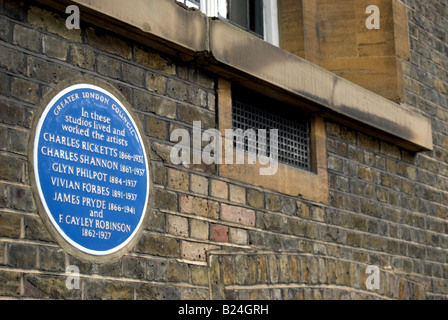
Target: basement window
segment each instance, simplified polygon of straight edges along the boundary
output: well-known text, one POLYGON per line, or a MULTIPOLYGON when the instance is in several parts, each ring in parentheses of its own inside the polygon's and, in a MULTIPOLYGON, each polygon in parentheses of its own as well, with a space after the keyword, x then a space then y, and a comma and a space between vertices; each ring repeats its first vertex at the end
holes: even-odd
POLYGON ((221 161, 218 171, 220 176, 268 189, 285 194, 323 203, 328 203, 328 181, 326 143, 325 123, 322 117, 317 113, 308 113, 298 107, 281 102, 273 97, 268 97, 262 94, 263 90, 255 92, 224 79, 219 79, 217 88, 218 102, 218 124, 227 156, 227 148, 232 149, 236 160, 237 154, 246 157, 244 163, 221 161), (272 166, 273 162, 266 163, 263 157, 249 162, 251 156, 261 150, 266 150, 266 157, 272 160, 271 151, 277 151, 277 170, 271 174, 265 175, 260 171, 272 166), (272 129, 277 129, 278 143, 271 143, 272 129), (225 135, 229 128, 235 135, 230 139, 225 135), (266 129, 266 140, 256 129, 266 129), (255 131, 256 138, 252 139, 249 133, 251 129, 255 131), (241 132, 247 132, 241 136, 241 132), (252 141, 251 146, 248 139, 252 141))
POLYGON ((257 139, 256 150, 249 150, 250 146, 248 141, 239 141, 235 136, 234 143, 234 147, 242 149, 246 151, 255 152, 259 149, 267 151, 268 158, 272 151, 276 152, 278 156, 278 162, 305 170, 309 171, 311 166, 310 155, 310 125, 309 116, 305 113, 297 110, 291 111, 291 108, 284 104, 243 88, 237 87, 232 90, 232 129, 240 129, 244 131, 251 129, 257 130, 261 129, 267 132, 265 141, 257 139), (270 133, 272 129, 278 129, 278 147, 276 150, 270 150, 271 142, 270 140, 272 135, 270 133))

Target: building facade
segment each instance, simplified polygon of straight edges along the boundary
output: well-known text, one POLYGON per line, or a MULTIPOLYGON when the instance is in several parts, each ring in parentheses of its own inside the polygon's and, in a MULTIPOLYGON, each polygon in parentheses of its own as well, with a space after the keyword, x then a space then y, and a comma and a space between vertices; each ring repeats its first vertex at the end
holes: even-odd
MULTIPOLYGON (((448 2, 440 0, 303 1, 244 1, 104 0, 53 1, 49 0, 0 0, 0 298, 83 299, 448 299, 448 2), (133 234, 116 249, 98 254, 79 245, 88 235, 89 220, 70 220, 67 215, 90 206, 75 197, 86 179, 74 164, 71 178, 63 181, 62 169, 41 171, 36 155, 44 152, 38 143, 46 108, 68 87, 84 84, 112 93, 143 139, 139 141, 146 161, 147 199, 143 188, 118 196, 130 186, 109 178, 102 186, 97 175, 106 173, 97 162, 95 191, 89 190, 93 202, 106 199, 91 215, 101 230, 131 233, 126 223, 140 208, 114 206, 112 197, 137 202, 144 198, 142 217, 133 234), (64 202, 55 219, 49 218, 52 208, 43 196, 51 183, 64 202), (71 222, 82 235, 79 241, 59 229, 71 222), (40 184, 47 171, 50 184, 40 184), (126 222, 113 224, 110 215, 126 222)), ((82 150, 88 141, 80 128, 92 114, 72 120, 73 132, 55 138, 60 122, 48 127, 47 141, 57 150, 82 150)), ((91 234, 88 245, 97 248, 109 239, 109 233, 91 234)), ((82 161, 46 151, 46 156, 64 165, 82 161)), ((113 129, 106 115, 94 115, 104 134, 113 129)), ((83 150, 105 156, 106 142, 83 150)), ((74 112, 74 99, 58 105, 60 112, 74 112)), ((130 137, 112 142, 120 153, 130 137)))

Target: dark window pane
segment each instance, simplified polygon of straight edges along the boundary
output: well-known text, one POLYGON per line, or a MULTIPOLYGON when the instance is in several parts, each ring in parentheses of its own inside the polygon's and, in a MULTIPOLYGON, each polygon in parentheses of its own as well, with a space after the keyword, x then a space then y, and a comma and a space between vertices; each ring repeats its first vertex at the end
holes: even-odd
POLYGON ((248 31, 252 32, 262 37, 263 37, 264 33, 263 3, 263 0, 220 0, 224 6, 220 6, 220 12, 221 16, 243 28, 248 31))

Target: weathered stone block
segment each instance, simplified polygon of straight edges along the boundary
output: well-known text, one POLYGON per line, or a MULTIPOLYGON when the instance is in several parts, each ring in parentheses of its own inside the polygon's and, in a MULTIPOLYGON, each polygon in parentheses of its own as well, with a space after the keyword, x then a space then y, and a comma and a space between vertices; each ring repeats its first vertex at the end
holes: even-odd
POLYGON ((204 90, 198 87, 191 85, 188 88, 188 95, 187 102, 191 103, 192 104, 203 108, 207 108, 207 92, 204 90))
POLYGON ((16 125, 29 128, 33 112, 27 108, 13 103, 5 102, 0 102, 0 122, 5 124, 16 125))
POLYGON ((235 283, 240 285, 244 285, 248 283, 249 269, 247 256, 243 255, 236 255, 234 258, 234 266, 238 266, 238 272, 236 272, 235 277, 235 283))
POLYGON ((8 155, 0 155, 0 179, 12 182, 22 182, 23 180, 23 163, 19 159, 7 156, 8 155))
MULTIPOLYGON (((97 266, 97 272, 102 276, 109 276, 118 277, 123 276, 124 273, 123 268, 125 268, 121 260, 119 261, 113 261, 104 263, 97 266)), ((75 263, 74 264, 79 267, 79 264, 75 263)), ((82 272, 82 268, 80 268, 80 272, 82 272)))
POLYGON ((276 214, 262 212, 258 212, 257 215, 257 227, 261 229, 275 232, 279 232, 282 231, 283 224, 282 221, 282 217, 276 214))
POLYGON ((206 240, 210 239, 209 238, 209 223, 205 221, 192 219, 190 221, 190 236, 195 239, 206 240))
POLYGON ((134 283, 130 282, 118 281, 114 280, 114 281, 99 279, 89 279, 85 280, 85 284, 84 289, 85 299, 94 300, 132 300, 134 297, 134 283))
MULTIPOLYGON (((172 98, 181 102, 188 102, 188 89, 189 87, 184 82, 176 80, 170 79, 167 82, 167 88, 166 93, 168 97, 172 98)), ((201 119, 195 119, 199 121, 201 119)))
POLYGON ((135 46, 134 54, 136 62, 142 64, 151 68, 169 75, 173 75, 176 74, 176 66, 171 60, 164 57, 157 52, 152 49, 147 48, 138 46, 135 46))
POLYGON ((180 248, 179 241, 175 239, 160 235, 150 234, 143 234, 136 248, 137 253, 138 252, 160 256, 169 257, 176 257, 180 256, 180 248))
POLYGON ((232 222, 239 223, 245 225, 251 226, 255 226, 255 211, 248 209, 240 207, 232 206, 224 204, 222 204, 221 217, 222 220, 232 222))
POLYGON ((36 247, 30 245, 24 244, 14 243, 10 244, 8 252, 8 265, 14 267, 26 269, 31 269, 36 267, 36 260, 37 256, 36 247))
POLYGON ((136 295, 138 300, 179 300, 181 297, 181 288, 176 287, 172 286, 168 286, 164 285, 164 286, 148 284, 139 284, 136 289, 136 295))
POLYGON ((296 200, 292 198, 286 197, 282 197, 281 200, 281 209, 282 213, 290 215, 294 215, 297 211, 296 204, 296 200))
POLYGON ((246 230, 237 228, 230 228, 229 231, 229 241, 232 243, 243 245, 247 245, 248 239, 248 235, 246 230))
POLYGON ((19 100, 33 104, 37 103, 39 99, 39 85, 36 83, 19 78, 13 78, 11 85, 11 95, 19 100))
POLYGON ((23 283, 24 291, 23 295, 28 298, 47 299, 81 299, 82 294, 82 290, 70 290, 66 287, 66 283, 67 277, 37 274, 26 274, 23 279, 23 283))
POLYGON ((0 281, 2 284, 0 287, 0 296, 4 296, 17 297, 21 295, 21 273, 17 272, 5 271, 1 270, 3 271, 0 271, 0 281))
POLYGON ((181 196, 180 201, 180 208, 181 212, 189 213, 194 214, 205 217, 216 219, 219 217, 219 204, 213 201, 201 198, 189 196, 181 196))
POLYGON ((377 236, 365 235, 363 235, 363 244, 365 248, 368 248, 376 250, 383 250, 384 243, 384 239, 377 236))
POLYGON ((57 59, 63 61, 67 61, 68 56, 70 48, 70 46, 67 42, 61 41, 61 39, 51 36, 47 35, 43 35, 42 38, 42 50, 43 54, 51 58, 57 59))
POLYGON ((112 58, 108 56, 100 55, 98 55, 96 60, 96 64, 97 72, 102 75, 115 79, 120 79, 121 77, 121 63, 116 59, 112 58))
POLYGON ((184 191, 188 191, 189 189, 189 174, 186 172, 170 168, 167 171, 168 175, 167 186, 171 188, 184 191))
POLYGON ((66 28, 66 18, 62 17, 58 14, 49 11, 35 6, 30 6, 28 14, 28 20, 31 25, 37 28, 57 35, 65 39, 71 40, 77 42, 82 42, 82 30, 74 29, 70 30, 66 28))
POLYGON ((264 193, 255 189, 247 189, 247 201, 248 205, 249 205, 256 208, 263 209, 264 207, 264 193))
POLYGON ((50 83, 58 83, 62 81, 75 78, 81 76, 81 72, 79 71, 57 63, 48 61, 37 57, 31 56, 27 56, 27 73, 30 78, 34 78, 38 80, 50 83))
POLYGON ((183 217, 171 215, 167 215, 166 222, 167 220, 167 232, 174 235, 183 236, 188 236, 189 232, 188 225, 188 219, 187 219, 183 217))
POLYGON ((201 129, 210 129, 216 127, 215 114, 200 108, 182 104, 178 104, 178 115, 177 119, 182 122, 193 125, 193 121, 201 121, 201 129))
POLYGON ((144 112, 153 113, 159 116, 168 118, 173 120, 176 116, 176 112, 177 108, 175 102, 143 91, 138 90, 134 90, 134 103, 136 108, 144 112))
POLYGON ((178 207, 177 194, 163 189, 156 189, 155 191, 154 200, 154 204, 155 208, 163 209, 167 210, 176 211, 178 207))
POLYGON ((9 21, 3 18, 0 18, 0 40, 8 42, 12 41, 11 40, 11 36, 12 34, 11 29, 12 31, 11 25, 9 21))
POLYGON ((206 255, 207 251, 219 248, 218 246, 211 245, 203 243, 192 242, 186 241, 182 241, 181 246, 181 254, 182 258, 191 260, 202 261, 206 261, 207 256, 206 255))
POLYGON ((161 281, 166 281, 167 268, 168 262, 167 260, 152 259, 148 259, 146 262, 146 279, 148 280, 161 281))
POLYGON ((325 209, 321 207, 313 206, 311 208, 311 213, 312 219, 317 221, 324 222, 325 222, 325 217, 326 217, 325 213, 325 209))
MULTIPOLYGON (((6 133, 7 138, 9 134, 10 138, 10 151, 17 154, 26 155, 28 151, 28 146, 29 132, 25 131, 12 129, 8 131, 7 135, 6 133)), ((1 129, 0 130, 0 134, 2 134, 1 129)), ((2 139, 1 137, 0 140, 2 139)))
POLYGON ((64 272, 66 268, 65 265, 65 254, 62 250, 53 248, 45 247, 41 248, 40 246, 39 251, 39 263, 40 269, 47 271, 53 271, 64 272))
POLYGON ((42 34, 30 28, 25 27, 21 25, 15 24, 13 31, 13 43, 28 50, 40 53, 41 52, 42 34))
POLYGON ((172 282, 184 282, 184 283, 189 281, 189 267, 187 264, 178 262, 176 261, 169 261, 167 267, 167 281, 172 282))
POLYGON ((20 225, 21 217, 18 215, 4 213, 0 213, 0 236, 2 237, 13 238, 18 238, 20 235, 20 225))
POLYGON ((161 75, 148 71, 145 75, 145 87, 150 91, 161 94, 165 94, 166 90, 166 86, 167 78, 161 75))
POLYGON ((147 213, 148 215, 148 222, 146 228, 149 230, 160 232, 164 232, 165 230, 165 214, 156 210, 151 210, 147 213))
POLYGON ((74 65, 83 69, 92 70, 92 72, 95 68, 96 57, 94 52, 83 47, 79 46, 75 44, 70 44, 70 51, 71 63, 74 65))
POLYGON ((28 215, 24 217, 24 225, 25 239, 42 241, 47 242, 55 242, 54 240, 42 222, 41 218, 38 216, 32 216, 28 215))
POLYGON ((265 194, 266 209, 268 210, 275 211, 280 211, 281 207, 280 198, 280 196, 272 194, 266 193, 268 194, 265 194))
POLYGON ((208 267, 192 265, 190 265, 189 268, 190 269, 190 273, 191 283, 195 285, 199 285, 208 286, 209 282, 208 275, 208 267))
POLYGON ((144 70, 142 70, 142 68, 132 65, 128 63, 123 63, 122 66, 122 74, 123 80, 135 86, 142 87, 143 87, 144 81, 144 70))
POLYGON ((126 41, 116 36, 114 36, 101 30, 101 29, 90 27, 86 29, 85 36, 86 43, 103 51, 116 55, 120 56, 126 59, 130 59, 132 56, 132 46, 126 41))
POLYGON ((207 101, 208 109, 211 111, 215 112, 216 110, 216 96, 213 94, 209 92, 207 97, 207 101))
POLYGON ((228 188, 227 183, 222 181, 213 179, 211 182, 210 195, 214 197, 225 199, 229 198, 228 197, 228 188))
POLYGON ((27 71, 26 67, 25 56, 23 53, 14 49, 8 48, 4 46, 0 46, 0 56, 2 56, 2 59, 0 59, 0 67, 4 68, 9 71, 20 74, 25 75, 27 71))
POLYGON ((238 185, 229 184, 229 191, 230 201, 241 204, 246 204, 246 191, 244 187, 236 186, 238 185))
POLYGON ((194 174, 190 174, 190 190, 193 192, 198 193, 204 195, 208 195, 209 183, 208 178, 198 175, 194 174))
MULTIPOLYGON (((9 96, 10 84, 10 78, 7 74, 3 73, 1 73, 0 76, 0 95, 5 96, 9 96)), ((4 134, 1 135, 4 137, 4 134)), ((1 145, 0 146, 2 146, 3 142, 1 145)))
POLYGON ((283 255, 279 255, 277 258, 279 269, 279 281, 280 283, 284 283, 286 284, 291 282, 291 278, 289 260, 289 256, 284 254, 283 255))

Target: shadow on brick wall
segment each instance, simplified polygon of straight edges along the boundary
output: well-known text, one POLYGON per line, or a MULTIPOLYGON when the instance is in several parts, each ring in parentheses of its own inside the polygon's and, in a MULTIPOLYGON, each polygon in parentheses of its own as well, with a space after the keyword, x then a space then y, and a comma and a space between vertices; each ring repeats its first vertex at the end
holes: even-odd
POLYGON ((426 289, 423 285, 397 275, 390 270, 379 269, 379 289, 367 290, 366 281, 370 274, 366 273, 368 265, 334 258, 300 253, 258 252, 232 252, 220 250, 209 251, 208 258, 210 270, 210 279, 211 299, 216 300, 226 299, 261 300, 279 299, 320 300, 339 300, 343 299, 358 300, 368 299, 383 300, 397 299, 402 300, 426 300, 426 289))

